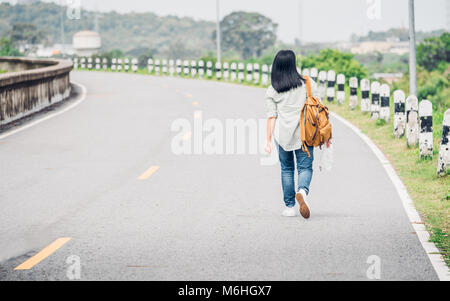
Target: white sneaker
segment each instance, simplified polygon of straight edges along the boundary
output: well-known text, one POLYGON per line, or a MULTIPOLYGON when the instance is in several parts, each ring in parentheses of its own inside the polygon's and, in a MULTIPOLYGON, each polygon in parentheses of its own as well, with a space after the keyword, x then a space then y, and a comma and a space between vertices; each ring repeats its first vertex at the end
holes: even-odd
POLYGON ((295 217, 297 215, 296 211, 294 207, 289 208, 288 206, 282 213, 283 216, 286 217, 295 217))
POLYGON ((306 219, 308 219, 310 216, 310 209, 306 199, 307 199, 307 197, 306 192, 302 189, 300 192, 296 194, 296 199, 300 206, 300 214, 306 219))

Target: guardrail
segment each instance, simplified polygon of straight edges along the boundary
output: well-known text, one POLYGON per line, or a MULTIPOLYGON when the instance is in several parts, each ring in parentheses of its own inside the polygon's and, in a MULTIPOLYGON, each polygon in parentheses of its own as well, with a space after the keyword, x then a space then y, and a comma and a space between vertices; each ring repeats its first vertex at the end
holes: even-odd
POLYGON ((0 68, 9 71, 0 75, 0 127, 44 109, 69 97, 71 92, 70 77, 70 72, 73 66, 70 61, 47 59, 46 60, 27 58, 0 57, 0 68))

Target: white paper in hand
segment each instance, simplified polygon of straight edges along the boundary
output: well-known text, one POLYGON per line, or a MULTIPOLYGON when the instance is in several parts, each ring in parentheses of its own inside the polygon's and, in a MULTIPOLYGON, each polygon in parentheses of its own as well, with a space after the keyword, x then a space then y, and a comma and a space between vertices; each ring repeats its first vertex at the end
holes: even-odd
POLYGON ((323 147, 321 159, 319 165, 319 170, 322 171, 327 171, 327 172, 331 171, 333 164, 334 148, 332 143, 328 149, 326 146, 323 147))

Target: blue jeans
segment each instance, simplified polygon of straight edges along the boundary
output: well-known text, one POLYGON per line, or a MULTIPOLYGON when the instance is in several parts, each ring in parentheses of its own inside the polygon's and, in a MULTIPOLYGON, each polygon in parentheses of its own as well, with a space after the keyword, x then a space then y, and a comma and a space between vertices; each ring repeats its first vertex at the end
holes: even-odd
POLYGON ((295 196, 302 188, 308 195, 313 172, 314 147, 308 147, 311 157, 308 157, 308 154, 301 149, 294 151, 286 151, 280 146, 278 145, 279 158, 281 165, 281 171, 282 185, 284 197, 284 201, 287 207, 295 207, 295 196), (298 180, 297 191, 295 187, 294 173, 295 171, 294 152, 295 154, 298 176, 298 180))

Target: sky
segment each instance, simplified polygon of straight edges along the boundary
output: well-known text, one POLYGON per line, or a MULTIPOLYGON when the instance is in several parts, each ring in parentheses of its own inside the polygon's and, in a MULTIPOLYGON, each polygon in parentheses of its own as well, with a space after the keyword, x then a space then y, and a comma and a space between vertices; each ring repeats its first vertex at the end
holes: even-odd
MULTIPOLYGON (((408 27, 408 0, 278 0, 220 0, 220 13, 222 17, 232 12, 241 10, 261 13, 269 17, 275 22, 279 24, 278 33, 279 39, 289 43, 300 37, 303 42, 327 42, 348 40, 352 33, 360 35, 366 33, 370 30, 378 31, 396 27, 408 27)), ((199 19, 216 21, 216 0, 45 0, 63 3, 81 1, 82 7, 92 10, 126 12, 153 12, 159 15, 168 15, 187 16, 199 19)), ((416 30, 431 31, 429 30, 448 28, 450 19, 450 0, 415 0, 416 30)))

